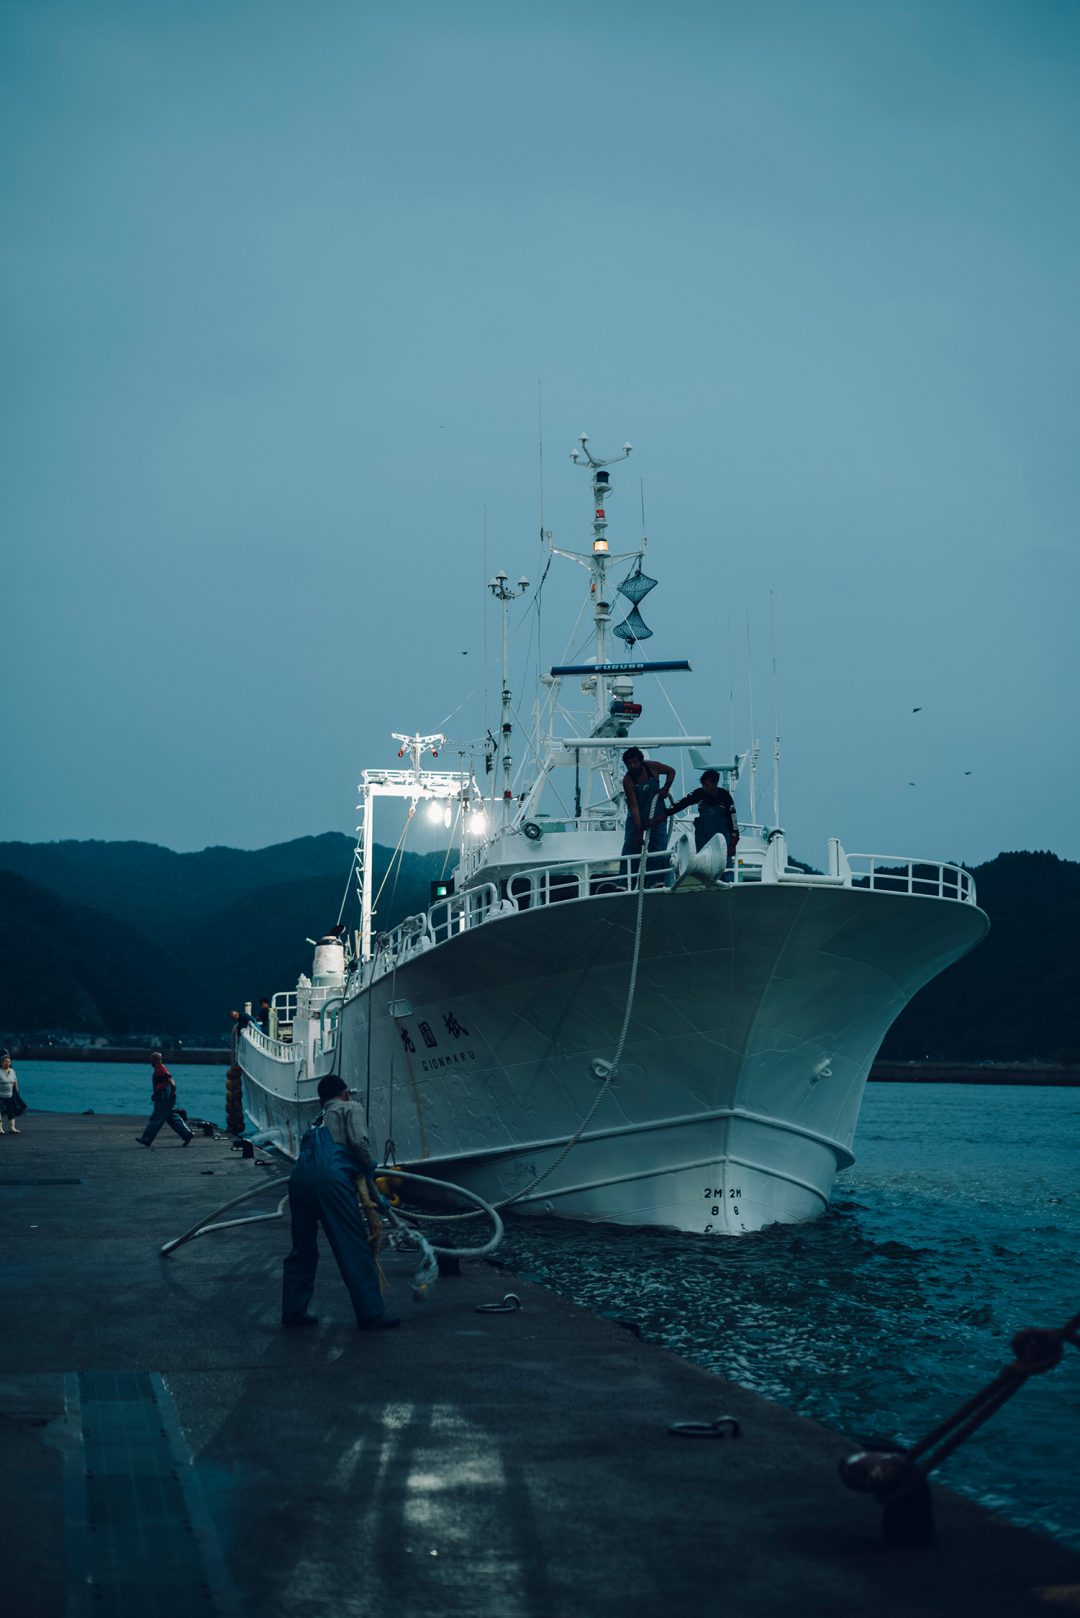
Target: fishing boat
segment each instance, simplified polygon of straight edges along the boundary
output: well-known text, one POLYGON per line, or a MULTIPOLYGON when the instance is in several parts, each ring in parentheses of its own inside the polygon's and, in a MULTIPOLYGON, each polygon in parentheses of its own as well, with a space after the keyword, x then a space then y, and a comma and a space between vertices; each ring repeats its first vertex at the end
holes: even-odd
POLYGON ((731 794, 751 792, 756 749, 721 757, 711 735, 686 735, 651 723, 650 684, 664 673, 692 674, 688 659, 648 660, 642 602, 657 582, 644 572, 646 539, 616 553, 607 536, 612 467, 631 453, 599 459, 583 434, 572 458, 588 475, 592 499, 592 542, 581 552, 547 543, 551 555, 586 572, 590 656, 552 665, 541 674, 532 733, 522 735, 510 682, 510 608, 530 587, 499 572, 488 586, 503 618, 500 719, 484 740, 484 762, 445 769, 446 735, 396 733, 397 765, 363 770, 355 865, 360 927, 318 940, 311 975, 274 999, 269 1028, 246 1027, 236 1044, 249 1123, 290 1156, 317 1109, 318 1079, 338 1072, 366 1109, 372 1141, 386 1162, 466 1187, 490 1203, 516 1212, 721 1235, 811 1219, 826 1209, 837 1171, 849 1166, 864 1086, 885 1033, 914 993, 980 941, 989 926, 966 869, 920 856, 852 853, 830 837, 821 871, 792 860, 784 828, 760 819, 753 799, 732 859, 724 835, 701 842, 691 821, 676 814, 669 846, 649 852, 626 837, 623 751, 632 745, 691 774, 711 767, 731 794), (456 841, 457 864, 424 910, 380 932, 373 875, 375 815, 386 799, 441 819, 456 841))

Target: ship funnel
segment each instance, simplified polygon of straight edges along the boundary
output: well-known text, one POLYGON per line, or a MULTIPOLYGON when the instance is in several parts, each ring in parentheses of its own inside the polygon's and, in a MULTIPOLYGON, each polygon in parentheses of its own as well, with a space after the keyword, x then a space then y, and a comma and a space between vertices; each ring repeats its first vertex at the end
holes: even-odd
POLYGON ((313 965, 312 980, 314 986, 343 986, 345 975, 344 946, 339 938, 330 935, 322 938, 316 946, 313 965))

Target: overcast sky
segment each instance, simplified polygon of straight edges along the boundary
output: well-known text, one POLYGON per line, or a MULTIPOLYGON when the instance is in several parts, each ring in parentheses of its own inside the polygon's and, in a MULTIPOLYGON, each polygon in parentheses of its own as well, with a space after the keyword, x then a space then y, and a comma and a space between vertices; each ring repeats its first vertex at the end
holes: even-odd
MULTIPOLYGON (((483 659, 500 641, 485 574, 541 576, 538 384, 542 385, 544 525, 567 547, 588 541, 589 482, 566 458, 582 430, 601 454, 633 441, 609 508, 613 549, 638 540, 644 480, 653 657, 690 657, 696 671, 665 683, 687 727, 729 741, 732 684, 738 747, 747 745, 747 622, 766 804, 775 689, 783 751, 781 812, 794 852, 820 865, 829 834, 851 849, 982 861, 1007 848, 1047 848, 1080 859, 1077 724, 1080 7, 1072 0, 798 0, 374 5, 244 0, 3 0, 0 51, 3 607, 0 838, 139 838, 183 850, 218 844, 252 847, 352 825, 360 769, 394 761, 394 729, 482 735, 483 659)), ((584 573, 557 561, 544 589, 540 649, 547 663, 562 656, 584 573)), ((537 615, 523 603, 513 682, 527 706, 537 615)), ((673 723, 661 695, 642 682, 647 731, 673 723)))

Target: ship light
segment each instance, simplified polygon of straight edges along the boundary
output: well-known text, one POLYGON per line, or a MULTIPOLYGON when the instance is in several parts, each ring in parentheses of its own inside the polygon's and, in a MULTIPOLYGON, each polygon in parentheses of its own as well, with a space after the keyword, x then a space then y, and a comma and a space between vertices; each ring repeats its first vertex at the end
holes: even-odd
POLYGON ((448 829, 450 828, 452 820, 452 815, 449 803, 445 808, 442 816, 443 826, 448 829))
POLYGON ((442 821, 444 812, 443 808, 437 800, 430 802, 427 812, 428 818, 433 824, 442 821))
POLYGON ((596 536, 593 541, 593 553, 605 555, 609 553, 609 545, 606 536, 596 536))
POLYGON ((487 822, 486 817, 483 811, 478 810, 470 817, 470 829, 475 833, 482 833, 486 830, 487 822))

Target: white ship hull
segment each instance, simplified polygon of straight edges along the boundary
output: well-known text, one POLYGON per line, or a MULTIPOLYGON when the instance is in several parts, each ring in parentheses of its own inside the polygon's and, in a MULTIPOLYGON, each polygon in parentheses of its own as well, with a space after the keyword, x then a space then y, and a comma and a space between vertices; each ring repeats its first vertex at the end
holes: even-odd
POLYGON ((885 1033, 914 992, 982 938, 987 920, 974 903, 848 886, 817 886, 790 881, 646 892, 628 1033, 617 1073, 582 1131, 604 1081, 593 1068, 614 1056, 628 1001, 638 904, 635 893, 585 898, 491 918, 402 961, 344 1004, 336 1047, 299 1062, 268 1041, 244 1039, 245 1107, 257 1127, 274 1129, 290 1151, 315 1110, 314 1087, 320 1072, 339 1071, 358 1100, 369 1103, 373 1149, 388 1141, 402 1167, 424 1167, 523 1213, 734 1234, 816 1217, 827 1206, 836 1172, 853 1161, 852 1146, 866 1078, 885 1033))

